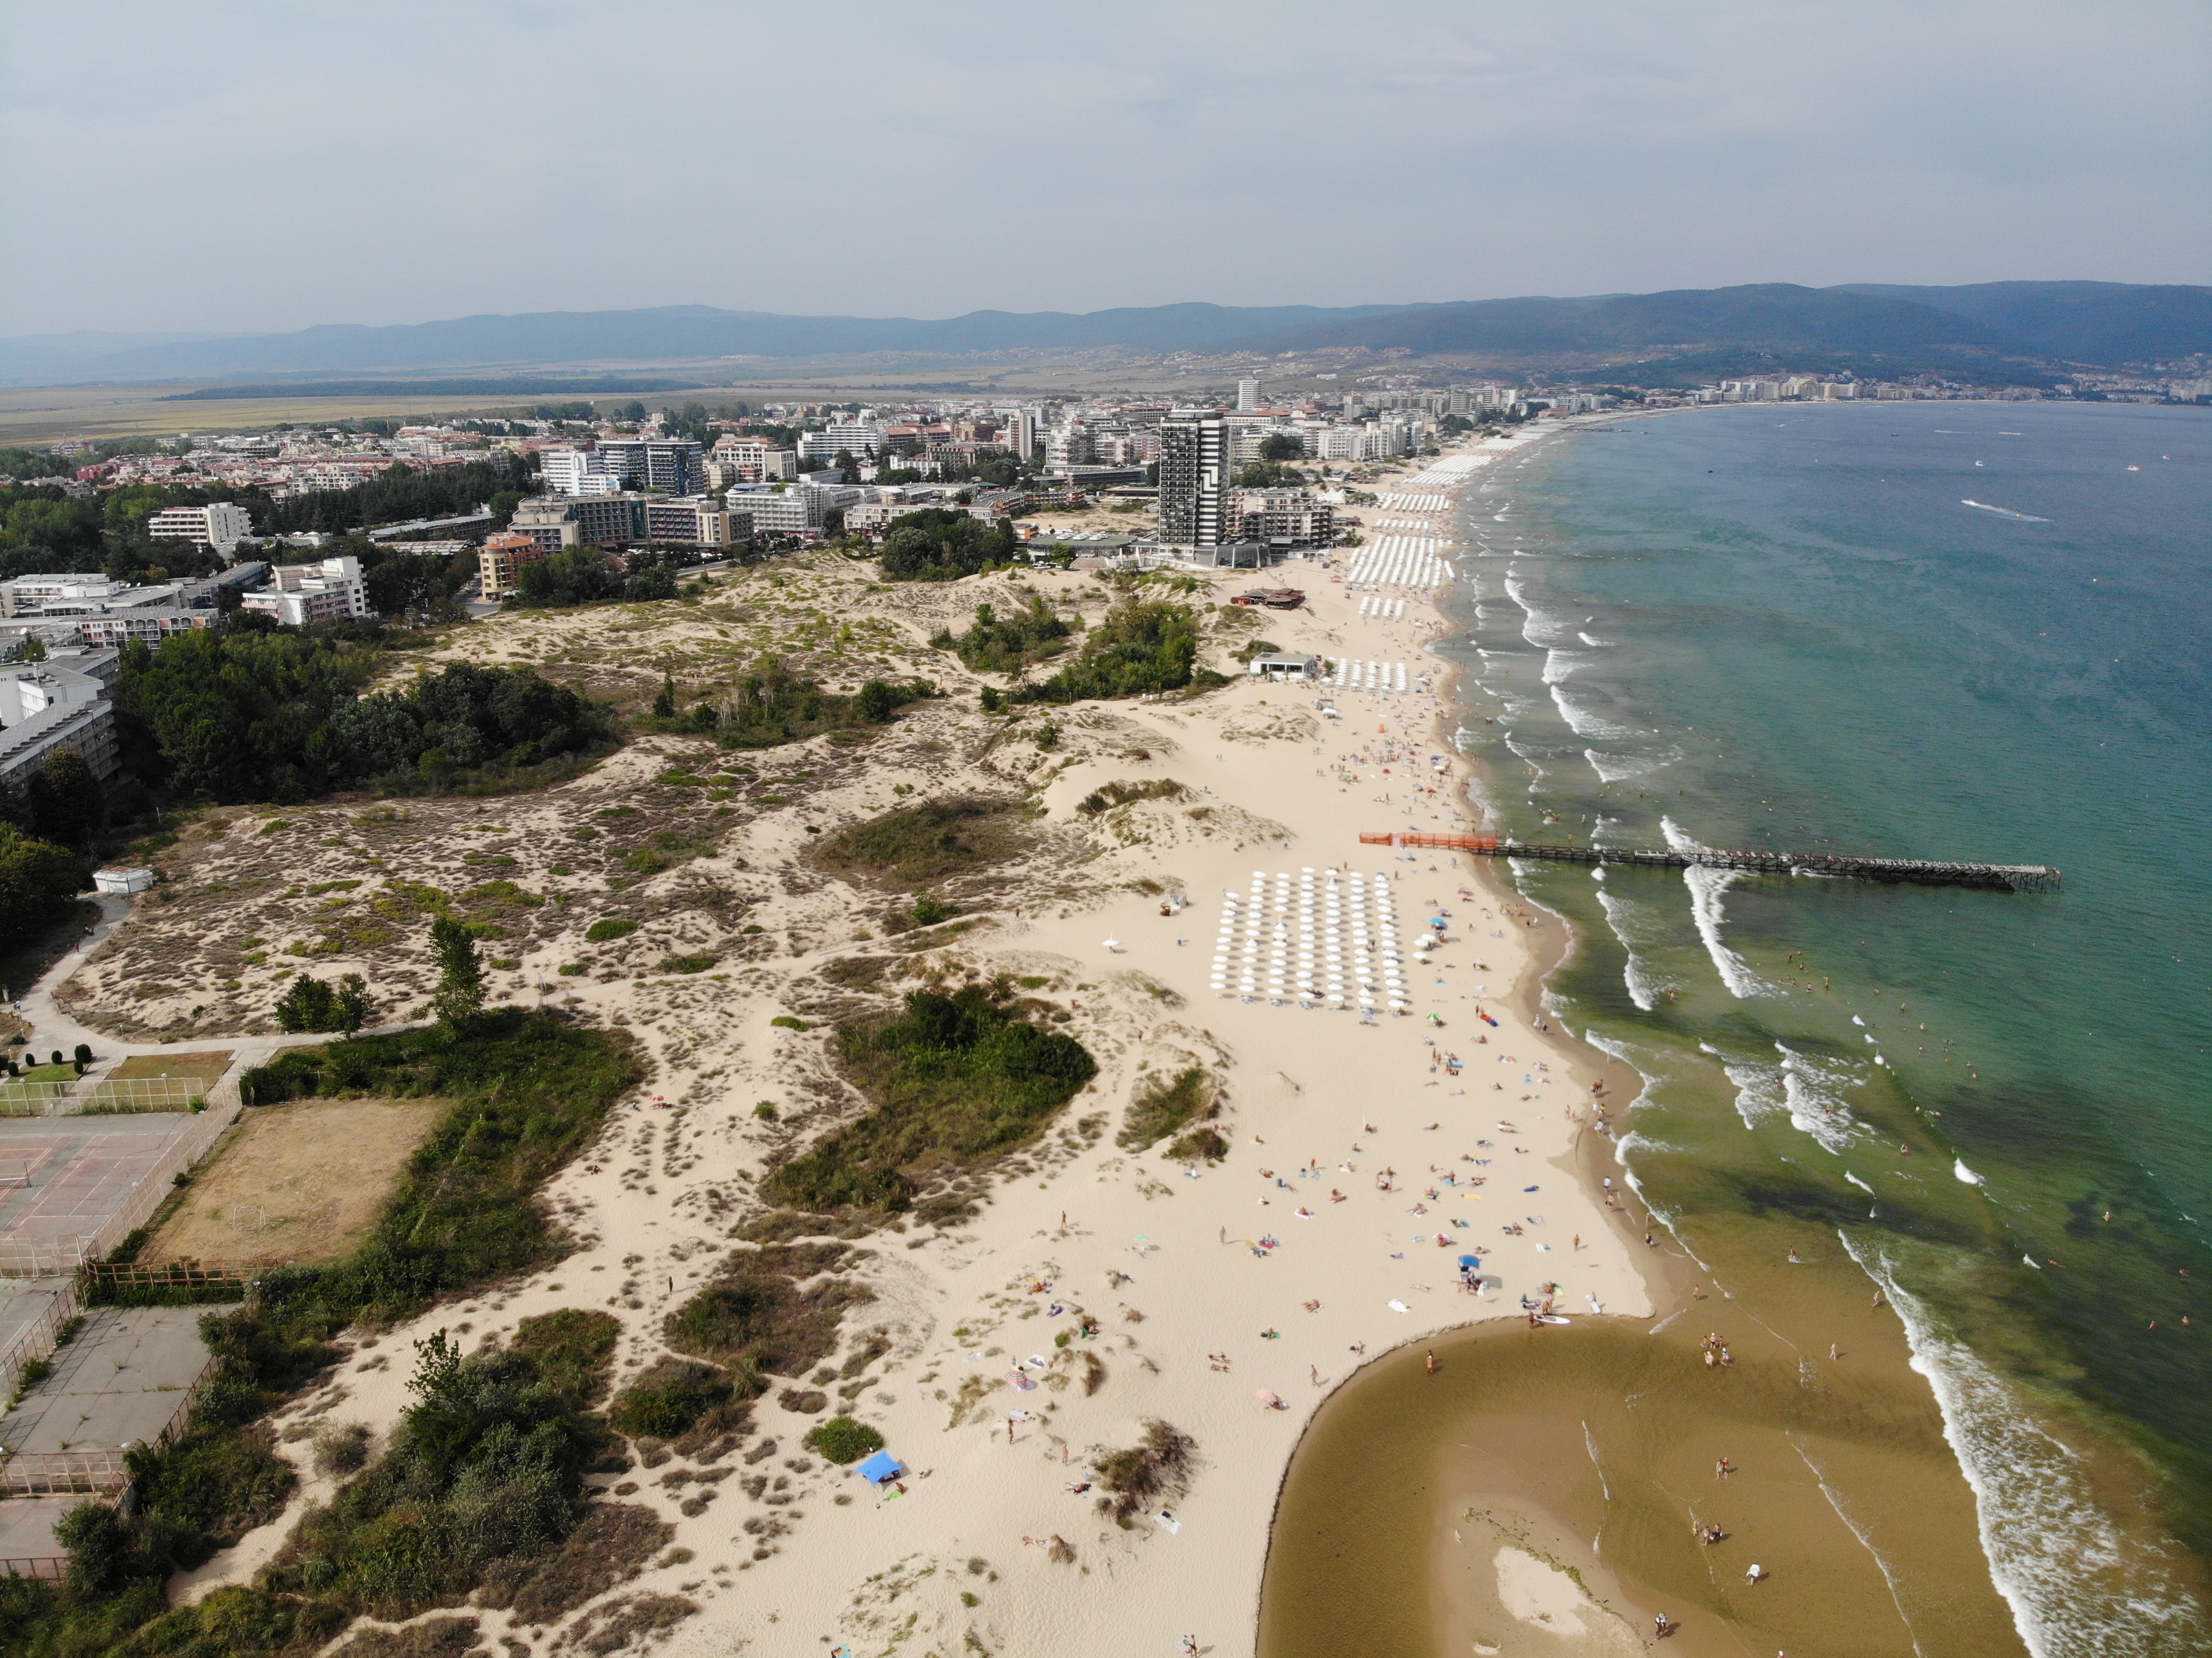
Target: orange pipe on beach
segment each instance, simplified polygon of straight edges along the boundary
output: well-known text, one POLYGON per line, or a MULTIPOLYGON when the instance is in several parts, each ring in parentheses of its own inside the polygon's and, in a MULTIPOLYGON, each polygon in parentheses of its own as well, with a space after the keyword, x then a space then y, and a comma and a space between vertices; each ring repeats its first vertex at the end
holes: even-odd
POLYGON ((1454 835, 1399 832, 1362 832, 1358 838, 1362 844, 1422 847, 1488 853, 1494 853, 1498 848, 1498 838, 1493 835, 1454 835))

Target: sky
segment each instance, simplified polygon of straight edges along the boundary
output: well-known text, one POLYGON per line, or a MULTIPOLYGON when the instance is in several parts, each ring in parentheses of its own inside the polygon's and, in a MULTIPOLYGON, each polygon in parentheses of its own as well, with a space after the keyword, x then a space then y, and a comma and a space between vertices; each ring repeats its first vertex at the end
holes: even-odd
POLYGON ((1948 283, 2008 279, 2212 281, 2212 8, 2197 0, 1636 0, 1052 3, 444 0, 343 5, 217 0, 0 1, 0 192, 13 233, 0 265, 0 334, 252 331, 689 303, 808 314, 947 316, 980 308, 1077 311, 1183 301, 1330 305, 1634 291, 1759 282, 1948 283))

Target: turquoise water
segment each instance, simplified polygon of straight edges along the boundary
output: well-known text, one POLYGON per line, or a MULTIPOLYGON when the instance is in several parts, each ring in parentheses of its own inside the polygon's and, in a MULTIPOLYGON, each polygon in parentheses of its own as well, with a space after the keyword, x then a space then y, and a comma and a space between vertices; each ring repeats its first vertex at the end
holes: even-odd
POLYGON ((2205 954, 2212 927, 2212 416, 2201 410, 2112 405, 1919 404, 1709 410, 1563 434, 1488 469, 1462 508, 1462 635, 1444 653, 1467 663, 1465 745, 1484 762, 1486 803, 1515 837, 1636 847, 1695 843, 2059 865, 2063 892, 2027 896, 1835 881, 1517 864, 1524 890, 1577 922, 1579 947, 1553 983, 1559 1012, 1645 1073, 1648 1094, 1623 1152, 1650 1203, 1683 1231, 1776 1219, 1832 1226, 1899 1307, 1977 1495, 1996 1582, 2038 1653, 2197 1651, 2203 1633, 2185 1558, 2212 1546, 2212 1024, 2205 954), (2060 1443, 2129 1445, 2149 1473, 2122 1499, 2060 1443))

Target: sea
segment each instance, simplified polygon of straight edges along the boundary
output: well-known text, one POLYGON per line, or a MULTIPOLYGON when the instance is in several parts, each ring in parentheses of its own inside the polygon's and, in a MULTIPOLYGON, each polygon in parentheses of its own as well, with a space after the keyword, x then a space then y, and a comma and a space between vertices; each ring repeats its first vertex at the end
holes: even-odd
POLYGON ((1620 1141, 1632 1183, 1683 1248, 1744 1248, 1747 1237, 1820 1235, 1841 1245, 1895 1308, 1973 1496, 1984 1552, 2022 1642, 2034 1654, 2200 1652, 2212 1617, 2200 1588, 2212 1522, 2212 410, 2125 404, 1921 402, 1726 407, 1615 420, 1553 436, 1500 459, 1462 496, 1448 656, 1462 665, 1460 747, 1477 762, 1479 810, 1515 840, 1611 848, 1759 848, 2057 867, 2056 891, 2015 892, 1512 859, 1523 893, 1571 921, 1576 944, 1547 987, 1554 1017, 1644 1078, 1620 1141))

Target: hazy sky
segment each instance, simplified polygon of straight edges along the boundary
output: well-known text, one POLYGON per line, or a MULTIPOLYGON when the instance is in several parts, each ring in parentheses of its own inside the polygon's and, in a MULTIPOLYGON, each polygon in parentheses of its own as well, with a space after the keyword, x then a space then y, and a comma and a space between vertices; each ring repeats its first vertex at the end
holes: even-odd
POLYGON ((943 316, 977 308, 1081 310, 1176 301, 1341 304, 1701 287, 1756 281, 2212 280, 2212 7, 2201 0, 1931 0, 1350 3, 878 4, 873 0, 224 3, 224 0, 0 0, 0 186, 12 233, 0 266, 0 331, 246 330, 684 303, 810 313, 943 316))

